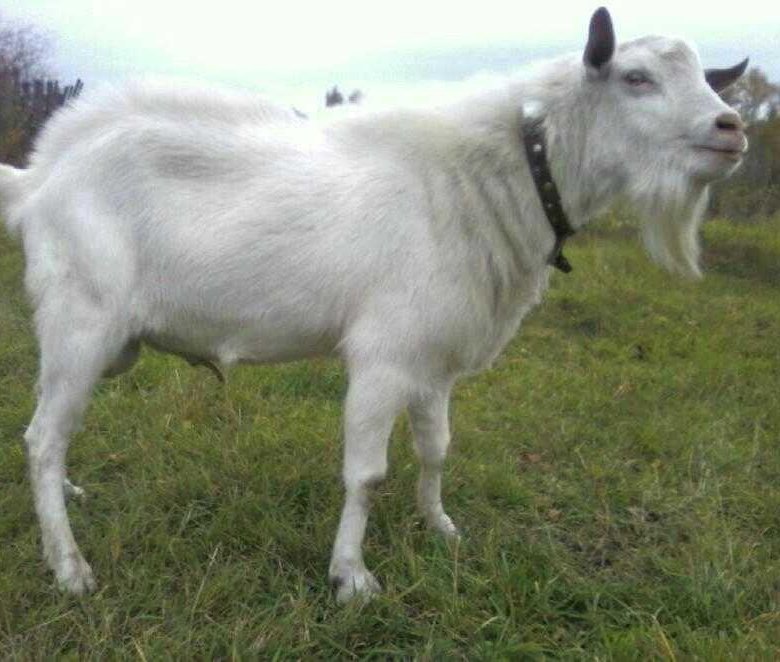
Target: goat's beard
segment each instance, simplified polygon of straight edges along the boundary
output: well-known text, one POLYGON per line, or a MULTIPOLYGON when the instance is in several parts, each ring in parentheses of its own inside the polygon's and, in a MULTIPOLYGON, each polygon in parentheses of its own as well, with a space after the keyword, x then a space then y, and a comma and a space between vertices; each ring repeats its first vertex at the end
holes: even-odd
POLYGON ((644 245, 651 258, 670 272, 690 278, 700 278, 702 274, 699 265, 700 252, 699 229, 706 209, 708 198, 708 185, 682 177, 671 169, 659 168, 651 177, 645 171, 643 184, 628 194, 643 218, 642 235, 644 245))

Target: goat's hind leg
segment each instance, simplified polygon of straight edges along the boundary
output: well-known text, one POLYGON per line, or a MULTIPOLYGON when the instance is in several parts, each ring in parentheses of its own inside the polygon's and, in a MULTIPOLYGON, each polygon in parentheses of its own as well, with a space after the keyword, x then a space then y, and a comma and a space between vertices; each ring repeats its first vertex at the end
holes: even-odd
MULTIPOLYGON (((115 377, 131 369, 138 359, 140 354, 140 341, 136 340, 131 340, 125 344, 120 351, 112 360, 103 371, 102 377, 107 378, 115 377)), ((72 483, 66 476, 63 482, 63 489, 66 501, 75 498, 84 499, 86 496, 84 489, 72 483)))
POLYGON ((74 539, 65 507, 66 492, 79 492, 65 477, 65 460, 70 437, 80 423, 94 385, 109 364, 114 360, 126 341, 122 327, 102 311, 76 297, 60 292, 55 302, 43 302, 36 315, 41 354, 38 403, 32 420, 25 434, 36 511, 41 528, 44 557, 55 574, 60 588, 78 595, 94 589, 95 584, 90 567, 84 559, 74 539))
POLYGON ((411 402, 409 410, 416 450, 421 466, 417 494, 418 508, 429 526, 449 539, 459 539, 459 532, 455 525, 443 508, 441 493, 442 470, 450 442, 448 408, 451 386, 448 384, 417 397, 411 402))

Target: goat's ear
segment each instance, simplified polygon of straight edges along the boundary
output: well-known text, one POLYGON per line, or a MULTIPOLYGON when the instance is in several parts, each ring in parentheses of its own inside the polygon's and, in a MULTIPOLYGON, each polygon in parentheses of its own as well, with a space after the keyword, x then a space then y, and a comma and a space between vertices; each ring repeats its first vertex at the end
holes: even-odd
POLYGON ((602 7, 595 11, 590 21, 588 41, 584 52, 583 61, 590 72, 601 75, 606 72, 608 64, 612 58, 615 48, 615 36, 611 16, 606 8, 602 7))
POLYGON ((733 67, 726 69, 709 69, 705 70, 705 79, 712 89, 716 92, 721 92, 734 83, 742 76, 747 68, 749 62, 749 58, 747 58, 733 67))

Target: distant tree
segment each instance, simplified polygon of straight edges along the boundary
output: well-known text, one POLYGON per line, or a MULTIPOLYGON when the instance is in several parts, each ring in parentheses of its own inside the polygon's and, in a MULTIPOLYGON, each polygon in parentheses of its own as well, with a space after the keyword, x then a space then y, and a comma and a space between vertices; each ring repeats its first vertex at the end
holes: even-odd
POLYGON ((9 21, 0 14, 0 73, 8 74, 14 72, 22 79, 30 80, 38 78, 45 78, 50 76, 48 62, 51 49, 51 41, 46 34, 33 26, 28 24, 9 21))
POLYGON ((738 110, 744 119, 749 123, 770 119, 780 114, 780 86, 771 83, 765 73, 757 68, 752 68, 746 75, 722 94, 724 100, 738 110))
POLYGON ((0 161, 21 164, 29 151, 37 131, 54 111, 81 91, 82 85, 80 79, 73 85, 61 87, 58 81, 51 79, 48 61, 50 49, 50 41, 44 33, 31 25, 9 22, 0 17, 0 161))
POLYGON ((749 149, 742 166, 735 176, 714 188, 711 205, 713 213, 737 220, 747 220, 764 218, 780 211, 780 85, 771 82, 762 70, 755 68, 722 94, 724 100, 738 110, 748 125, 747 130, 749 149))

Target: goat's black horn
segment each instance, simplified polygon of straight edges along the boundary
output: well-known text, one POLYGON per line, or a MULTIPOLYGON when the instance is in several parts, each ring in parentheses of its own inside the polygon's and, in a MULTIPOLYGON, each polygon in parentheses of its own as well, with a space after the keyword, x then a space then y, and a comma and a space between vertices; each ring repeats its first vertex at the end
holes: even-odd
POLYGON ((598 69, 610 61, 614 53, 615 47, 615 35, 610 13, 604 6, 595 11, 590 20, 589 35, 583 58, 586 65, 598 69))
POLYGON ((730 68, 724 69, 709 69, 705 70, 705 79, 712 89, 717 92, 721 92, 739 79, 743 75, 747 68, 749 61, 748 57, 738 64, 730 68))

